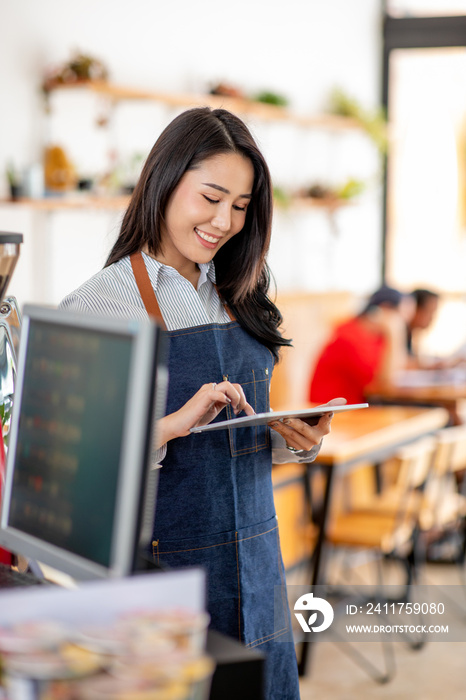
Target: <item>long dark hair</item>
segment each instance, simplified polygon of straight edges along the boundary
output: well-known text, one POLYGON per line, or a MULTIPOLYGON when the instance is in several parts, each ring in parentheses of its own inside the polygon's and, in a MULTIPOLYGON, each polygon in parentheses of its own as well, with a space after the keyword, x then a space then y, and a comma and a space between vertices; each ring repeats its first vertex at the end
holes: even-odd
POLYGON ((164 130, 150 152, 123 219, 119 235, 106 262, 107 266, 146 247, 155 258, 160 253, 165 213, 170 198, 185 172, 198 166, 200 162, 219 154, 236 152, 250 160, 254 170, 254 181, 251 201, 248 207, 244 228, 219 250, 214 259, 218 292, 243 328, 269 348, 277 360, 279 347, 292 344, 289 340, 283 338, 279 330, 282 320, 281 314, 269 297, 270 273, 266 260, 270 242, 273 204, 271 179, 268 167, 250 132, 242 120, 226 110, 203 107, 189 110, 176 117, 164 130))

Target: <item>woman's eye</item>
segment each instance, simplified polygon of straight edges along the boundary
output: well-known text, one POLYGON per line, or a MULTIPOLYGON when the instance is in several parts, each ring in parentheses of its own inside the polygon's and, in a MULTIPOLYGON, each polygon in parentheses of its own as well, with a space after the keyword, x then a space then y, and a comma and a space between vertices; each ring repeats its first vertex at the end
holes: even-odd
POLYGON ((204 197, 209 203, 216 204, 220 201, 212 199, 205 195, 203 195, 204 197))
POLYGON ((247 208, 247 205, 246 205, 242 207, 238 205, 234 205, 233 208, 238 211, 242 211, 245 212, 247 208))

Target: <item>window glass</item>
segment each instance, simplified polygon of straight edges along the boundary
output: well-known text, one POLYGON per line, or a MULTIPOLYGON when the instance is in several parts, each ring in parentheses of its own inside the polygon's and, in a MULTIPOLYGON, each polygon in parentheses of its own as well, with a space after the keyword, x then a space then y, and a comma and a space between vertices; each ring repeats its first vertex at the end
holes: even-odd
MULTIPOLYGON (((397 50, 391 51, 390 62, 389 108, 390 140, 387 185, 387 271, 390 281, 401 288, 430 287, 463 300, 466 290, 466 136, 466 48, 440 48, 397 50)), ((457 323, 446 326, 438 336, 442 345, 455 346, 464 335, 466 319, 463 314, 461 318, 457 315, 457 323)))

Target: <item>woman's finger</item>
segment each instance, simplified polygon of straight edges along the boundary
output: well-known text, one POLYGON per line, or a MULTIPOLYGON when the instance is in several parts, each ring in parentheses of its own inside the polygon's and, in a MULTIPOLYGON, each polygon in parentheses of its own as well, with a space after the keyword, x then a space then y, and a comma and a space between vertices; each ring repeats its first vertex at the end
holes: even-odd
POLYGON ((329 406, 333 406, 346 405, 348 400, 342 397, 338 397, 328 401, 326 404, 322 404, 319 406, 325 406, 325 407, 329 406))
POLYGON ((316 425, 311 426, 299 419, 286 419, 283 421, 275 421, 269 424, 269 425, 283 436, 289 446, 298 449, 302 449, 308 451, 321 442, 322 438, 330 432, 330 427, 333 413, 326 413, 321 417, 316 425))
POLYGON ((279 421, 268 424, 285 439, 287 446, 295 448, 295 449, 308 451, 318 443, 313 440, 309 440, 305 438, 283 422, 279 421))
POLYGON ((216 385, 216 391, 222 392, 227 396, 232 407, 233 412, 237 415, 243 410, 248 415, 254 415, 254 410, 247 401, 242 386, 239 384, 233 384, 227 381, 225 381, 216 385))

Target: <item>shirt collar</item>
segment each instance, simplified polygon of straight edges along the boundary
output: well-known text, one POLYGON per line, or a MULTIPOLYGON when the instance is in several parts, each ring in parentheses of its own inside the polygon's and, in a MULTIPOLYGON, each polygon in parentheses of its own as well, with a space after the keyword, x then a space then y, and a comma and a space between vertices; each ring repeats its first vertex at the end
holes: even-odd
MULTIPOLYGON (((164 275, 175 277, 180 277, 179 273, 172 267, 161 263, 145 253, 142 253, 152 285, 155 291, 159 283, 160 275, 166 274, 164 275)), ((208 263, 203 263, 199 264, 200 271, 200 275, 198 283, 198 289, 209 280, 214 286, 216 282, 215 267, 213 260, 208 263)))
POLYGON ((208 280, 215 285, 216 281, 215 266, 213 260, 208 263, 199 265, 200 270, 201 274, 200 275, 198 287, 202 284, 208 280))

